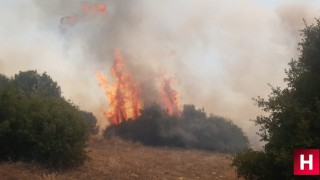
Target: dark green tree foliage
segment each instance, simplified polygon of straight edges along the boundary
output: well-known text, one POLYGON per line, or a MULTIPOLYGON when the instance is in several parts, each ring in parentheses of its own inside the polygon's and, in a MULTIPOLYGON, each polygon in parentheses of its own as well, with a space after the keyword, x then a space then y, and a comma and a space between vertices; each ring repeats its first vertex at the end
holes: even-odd
POLYGON ((0 74, 0 88, 3 88, 9 84, 9 79, 5 76, 6 75, 0 74))
POLYGON ((48 97, 61 97, 61 90, 57 83, 52 80, 51 77, 44 73, 40 75, 36 71, 30 70, 31 71, 20 72, 14 76, 14 78, 12 82, 15 87, 29 94, 35 94, 42 95, 48 97))
POLYGON ((0 77, 0 160, 11 160, 36 161, 48 167, 59 168, 63 168, 70 167, 82 164, 86 158, 85 147, 85 143, 89 133, 88 124, 79 112, 78 108, 60 96, 60 87, 46 74, 39 75, 34 71, 29 71, 25 72, 21 72, 12 79, 9 79, 2 75, 0 77))
POLYGON ((99 130, 98 126, 97 125, 97 120, 95 116, 94 117, 93 113, 80 110, 81 117, 85 119, 87 122, 90 129, 91 134, 97 134, 99 130))
POLYGON ((302 32, 302 41, 300 44, 300 55, 298 60, 292 60, 289 64, 289 70, 286 71, 287 76, 284 80, 289 84, 285 89, 276 88, 272 88, 272 92, 269 96, 267 100, 259 97, 256 101, 259 107, 270 114, 267 116, 259 116, 254 122, 261 127, 259 133, 263 141, 267 141, 263 152, 258 152, 251 150, 245 151, 235 156, 233 164, 237 169, 238 175, 251 179, 289 179, 293 178, 293 150, 300 148, 319 148, 320 146, 320 52, 320 22, 318 19, 315 25, 307 26, 302 32), (251 156, 251 154, 256 154, 256 156, 251 156))
POLYGON ((128 140, 141 142, 142 144, 154 146, 164 146, 201 149, 224 152, 238 152, 247 146, 248 141, 240 128, 235 125, 230 121, 218 116, 211 116, 207 117, 206 113, 202 110, 196 110, 194 105, 185 105, 181 117, 177 115, 169 116, 166 111, 156 104, 142 110, 141 115, 137 120, 124 122, 118 125, 109 126, 105 131, 105 137, 110 137, 115 135, 128 140))

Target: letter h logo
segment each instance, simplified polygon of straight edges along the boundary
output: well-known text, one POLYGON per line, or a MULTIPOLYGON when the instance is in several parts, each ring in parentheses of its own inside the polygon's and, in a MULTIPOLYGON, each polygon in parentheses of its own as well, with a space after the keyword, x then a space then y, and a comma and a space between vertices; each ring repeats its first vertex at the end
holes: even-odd
POLYGON ((298 150, 294 150, 294 175, 318 175, 320 174, 319 169, 319 155, 320 153, 319 149, 296 149, 298 150))

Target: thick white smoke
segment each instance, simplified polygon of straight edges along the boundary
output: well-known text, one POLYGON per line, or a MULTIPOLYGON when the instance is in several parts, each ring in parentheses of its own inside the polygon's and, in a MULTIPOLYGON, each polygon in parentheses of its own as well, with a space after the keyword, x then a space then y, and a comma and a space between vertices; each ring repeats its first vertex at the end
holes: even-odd
POLYGON ((94 15, 72 26, 61 26, 59 21, 61 17, 79 14, 81 10, 81 2, 74 0, 66 0, 46 1, 41 0, 25 1, 21 0, 11 1, 7 0, 0 8, 0 72, 10 76, 21 70, 36 69, 40 72, 47 71, 60 85, 64 95, 85 110, 92 111, 103 121, 100 113, 107 103, 103 93, 98 86, 98 81, 95 76, 94 70, 104 70, 108 76, 114 48, 121 48, 130 71, 139 81, 142 87, 145 101, 152 101, 157 95, 156 85, 159 81, 160 75, 165 74, 176 78, 180 81, 177 89, 181 94, 182 103, 192 103, 199 107, 204 107, 207 112, 231 118, 238 125, 244 130, 249 137, 253 146, 258 148, 258 138, 255 134, 256 129, 253 123, 248 121, 262 113, 254 104, 251 98, 259 96, 266 96, 270 91, 267 83, 277 86, 283 86, 284 70, 291 59, 297 57, 297 44, 299 40, 298 30, 303 28, 303 17, 311 24, 313 18, 319 16, 318 9, 313 1, 301 1, 301 3, 284 3, 273 8, 262 5, 257 1, 243 0, 229 1, 207 0, 164 0, 160 1, 138 0, 103 0, 99 1, 89 0, 85 2, 102 2, 106 4, 108 11, 108 16, 94 15))

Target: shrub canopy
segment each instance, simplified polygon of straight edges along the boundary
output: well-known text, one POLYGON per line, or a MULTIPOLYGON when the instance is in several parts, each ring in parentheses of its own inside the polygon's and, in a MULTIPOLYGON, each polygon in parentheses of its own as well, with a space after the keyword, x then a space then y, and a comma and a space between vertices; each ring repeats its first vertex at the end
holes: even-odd
POLYGON ((81 114, 78 108, 70 102, 61 97, 60 87, 45 73, 41 75, 34 71, 21 72, 10 79, 0 74, 0 160, 12 160, 35 161, 49 167, 62 168, 75 166, 83 163, 86 158, 85 145, 89 132, 88 124, 85 118, 81 114))
POLYGON ((258 116, 255 121, 256 125, 260 125, 260 132, 261 140, 267 142, 262 152, 257 152, 250 149, 240 153, 233 159, 233 164, 237 169, 238 176, 242 176, 248 179, 293 179, 293 150, 297 149, 320 148, 320 84, 320 22, 318 19, 315 25, 306 25, 305 29, 301 31, 302 39, 299 50, 301 54, 297 60, 292 60, 289 64, 289 68, 286 72, 287 76, 284 80, 287 82, 287 87, 283 89, 277 88, 272 88, 272 92, 267 99, 260 98, 256 99, 257 104, 269 115, 266 116, 258 116))
POLYGON ((171 116, 167 114, 167 112, 158 105, 155 104, 142 110, 140 117, 134 120, 126 121, 118 125, 109 126, 105 131, 105 137, 109 137, 115 135, 128 140, 141 142, 142 144, 156 146, 167 146, 202 149, 224 152, 238 152, 247 146, 248 141, 242 130, 231 122, 231 121, 221 117, 212 115, 208 117, 203 110, 196 110, 194 105, 185 105, 181 116, 177 115, 171 116))

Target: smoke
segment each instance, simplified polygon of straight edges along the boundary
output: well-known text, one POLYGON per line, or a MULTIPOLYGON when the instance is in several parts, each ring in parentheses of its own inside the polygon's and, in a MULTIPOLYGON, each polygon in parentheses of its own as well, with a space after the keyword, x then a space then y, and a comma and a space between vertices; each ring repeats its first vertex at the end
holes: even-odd
POLYGON ((101 112, 107 105, 104 94, 98 87, 99 83, 95 76, 95 70, 104 71, 106 75, 110 75, 110 68, 112 63, 114 47, 121 49, 129 71, 140 83, 144 100, 147 104, 159 97, 158 88, 161 76, 173 77, 179 80, 179 84, 176 89, 180 94, 181 103, 191 103, 199 107, 204 107, 207 112, 230 118, 246 132, 253 146, 258 147, 258 138, 255 134, 256 129, 253 123, 248 121, 262 113, 254 104, 251 98, 258 96, 266 96, 270 91, 267 83, 277 86, 283 86, 284 70, 290 60, 298 55, 296 50, 299 39, 298 30, 303 28, 303 17, 309 23, 313 23, 313 18, 319 16, 319 12, 314 1, 303 1, 299 3, 287 3, 278 5, 274 8, 265 6, 254 1, 246 0, 229 1, 207 0, 198 1, 192 0, 167 0, 159 1, 137 0, 104 0, 99 1, 89 0, 84 2, 90 3, 101 2, 106 4, 108 11, 108 16, 92 15, 72 26, 62 26, 59 21, 64 16, 78 15, 81 11, 81 2, 74 0, 66 0, 47 1, 37 0, 29 1, 18 0, 5 2, 0 8, 0 61, 0 72, 10 76, 21 70, 36 69, 40 72, 47 71, 60 85, 64 95, 85 110, 92 111, 100 119, 100 123, 105 122, 102 118, 101 112))

